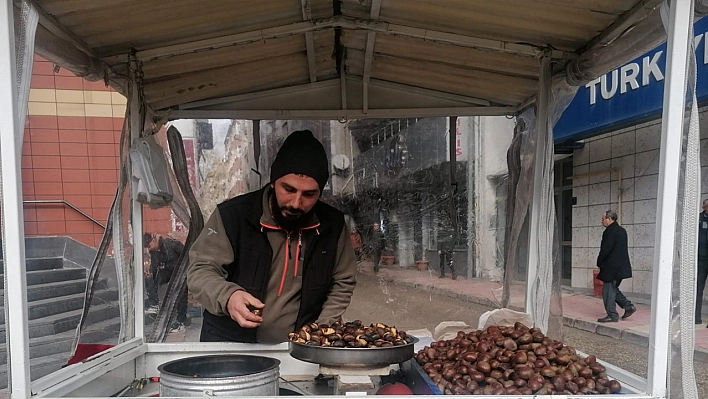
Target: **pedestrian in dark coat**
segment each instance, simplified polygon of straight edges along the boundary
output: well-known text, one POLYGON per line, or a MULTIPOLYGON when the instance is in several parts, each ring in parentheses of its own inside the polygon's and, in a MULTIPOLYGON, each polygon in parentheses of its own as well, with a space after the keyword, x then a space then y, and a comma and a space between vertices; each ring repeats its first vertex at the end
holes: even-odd
POLYGON ((708 199, 703 201, 703 212, 700 213, 699 218, 698 254, 697 269, 697 289, 695 313, 695 324, 702 324, 702 308, 703 296, 706 280, 708 277, 708 199))
POLYGON ((455 239, 455 231, 448 228, 441 227, 438 231, 437 239, 438 243, 438 252, 440 259, 440 274, 439 278, 445 278, 445 270, 446 266, 451 270, 452 280, 457 280, 456 272, 454 266, 453 259, 455 239))
POLYGON ((379 272, 379 265, 383 250, 385 247, 385 240, 379 223, 374 223, 370 232, 369 237, 369 244, 370 250, 373 256, 373 267, 375 272, 379 272))
POLYGON ((622 320, 627 319, 636 311, 636 307, 631 303, 619 289, 622 280, 633 276, 628 251, 628 243, 626 230, 618 224, 616 212, 609 210, 602 215, 602 223, 605 228, 602 238, 600 251, 597 261, 597 265, 600 269, 597 279, 603 282, 602 296, 607 316, 598 320, 598 322, 619 322, 619 316, 616 310, 616 304, 625 310, 622 320))

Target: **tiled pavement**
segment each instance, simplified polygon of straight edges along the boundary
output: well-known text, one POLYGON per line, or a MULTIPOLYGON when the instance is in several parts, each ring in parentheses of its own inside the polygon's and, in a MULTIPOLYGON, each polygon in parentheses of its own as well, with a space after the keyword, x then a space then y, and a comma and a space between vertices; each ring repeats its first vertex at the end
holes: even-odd
MULTIPOLYGON (((638 311, 627 320, 622 320, 617 323, 598 323, 596 319, 606 316, 601 298, 578 293, 564 291, 562 295, 562 306, 565 325, 595 333, 609 336, 647 347, 649 342, 651 310, 649 305, 635 302, 638 311)), ((395 267, 381 267, 377 275, 390 283, 422 288, 440 294, 464 299, 468 301, 494 307, 501 302, 502 292, 501 284, 483 280, 467 280, 463 278, 454 281, 449 278, 439 279, 436 273, 430 270, 420 271, 414 269, 395 267)), ((708 361, 708 328, 704 325, 695 325, 695 359, 708 361)), ((524 299, 524 288, 520 285, 515 285, 512 289, 510 308, 522 311, 524 299)), ((365 262, 360 265, 360 273, 373 275, 374 273, 370 266, 365 262)), ((624 312, 618 308, 620 315, 624 312)))

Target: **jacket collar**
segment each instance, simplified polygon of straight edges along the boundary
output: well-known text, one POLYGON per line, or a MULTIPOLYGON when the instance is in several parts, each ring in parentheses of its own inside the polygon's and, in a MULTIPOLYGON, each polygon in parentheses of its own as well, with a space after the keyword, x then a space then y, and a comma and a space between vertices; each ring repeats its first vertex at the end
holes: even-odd
MULTIPOLYGON (((270 205, 270 196, 275 194, 269 183, 268 184, 260 190, 259 201, 254 201, 254 208, 251 217, 261 215, 255 222, 254 224, 275 229, 281 229, 273 217, 270 205)), ((316 228, 320 226, 320 222, 317 213, 319 202, 313 207, 314 211, 310 216, 308 221, 302 229, 316 228)))

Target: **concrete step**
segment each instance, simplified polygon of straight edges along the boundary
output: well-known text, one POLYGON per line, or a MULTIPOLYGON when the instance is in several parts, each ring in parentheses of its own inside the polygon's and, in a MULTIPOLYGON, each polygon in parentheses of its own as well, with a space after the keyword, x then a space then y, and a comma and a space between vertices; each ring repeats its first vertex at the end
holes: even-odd
MULTIPOLYGON (((60 369, 67 363, 66 354, 59 354, 57 355, 49 356, 37 358, 30 361, 30 376, 31 380, 35 380, 47 375, 60 369)), ((6 388, 8 383, 7 372, 7 365, 0 365, 0 389, 6 388)))
MULTIPOLYGON (((63 281, 82 279, 86 278, 86 269, 54 269, 52 270, 45 270, 26 272, 27 286, 63 281)), ((0 288, 4 288, 4 279, 0 279, 0 288)))
MULTIPOLYGON (((29 340, 29 345, 30 359, 60 354, 64 354, 68 362, 75 334, 75 329, 54 335, 42 337, 33 338, 29 340)), ((120 331, 120 318, 116 318, 102 321, 88 326, 83 332, 79 343, 93 343, 116 344, 120 331)), ((7 357, 6 348, 3 344, 0 348, 0 364, 7 364, 7 357)))
MULTIPOLYGON (((31 359, 59 354, 66 354, 67 358, 71 351, 71 347, 75 333, 74 329, 63 333, 51 336, 32 338, 29 342, 29 351, 31 359)), ((0 349, 0 364, 7 364, 7 354, 6 347, 2 346, 0 349)))
MULTIPOLYGON (((33 338, 54 335, 67 331, 75 329, 79 322, 82 313, 82 309, 78 309, 62 313, 29 321, 29 337, 33 338)), ((114 304, 105 304, 93 306, 87 317, 87 325, 92 325, 99 322, 117 317, 121 314, 117 303, 114 304)), ((0 324, 0 343, 5 343, 6 326, 0 324)))
MULTIPOLYGON (((84 293, 86 288, 86 279, 77 279, 75 280, 60 281, 51 283, 34 285, 28 287, 28 294, 27 298, 28 302, 69 295, 81 293, 84 293)), ((105 289, 108 285, 108 279, 99 279, 96 285, 96 290, 105 289)), ((0 302, 1 304, 4 294, 4 290, 0 290, 0 302)))
MULTIPOLYGON (((66 312, 83 308, 85 294, 81 293, 45 299, 34 301, 28 303, 28 319, 33 320, 66 312)), ((103 301, 100 303, 107 303, 116 302, 119 295, 117 289, 104 289, 95 291, 94 296, 94 301, 103 301)), ((5 324, 5 318, 4 307, 0 305, 0 324, 5 324)))
MULTIPOLYGON (((66 364, 70 357, 75 331, 71 330, 54 336, 30 339, 30 379, 35 380, 58 370, 66 364)), ((114 318, 91 325, 82 334, 81 343, 100 343, 115 344, 119 335, 120 325, 120 318, 114 318)), ((0 389, 5 388, 7 379, 6 370, 7 357, 4 345, 0 351, 0 389)))
POLYGON ((80 343, 85 344, 99 343, 104 344, 116 344, 118 340, 120 332, 120 318, 118 317, 113 318, 87 325, 81 335, 80 343))
MULTIPOLYGON (((46 270, 59 269, 63 268, 64 259, 61 257, 48 257, 44 258, 26 258, 26 271, 33 271, 46 270)), ((0 259, 0 274, 4 273, 4 261, 0 259)))

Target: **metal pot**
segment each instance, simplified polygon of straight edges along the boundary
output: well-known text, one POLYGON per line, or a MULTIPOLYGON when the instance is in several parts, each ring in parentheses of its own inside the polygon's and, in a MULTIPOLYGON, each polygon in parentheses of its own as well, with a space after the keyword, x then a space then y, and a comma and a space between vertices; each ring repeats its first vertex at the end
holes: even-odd
POLYGON ((277 396, 279 391, 279 360, 260 356, 238 355, 213 355, 186 358, 164 363, 157 368, 160 373, 160 397, 238 396, 277 396))

